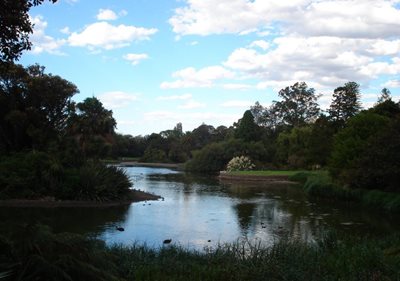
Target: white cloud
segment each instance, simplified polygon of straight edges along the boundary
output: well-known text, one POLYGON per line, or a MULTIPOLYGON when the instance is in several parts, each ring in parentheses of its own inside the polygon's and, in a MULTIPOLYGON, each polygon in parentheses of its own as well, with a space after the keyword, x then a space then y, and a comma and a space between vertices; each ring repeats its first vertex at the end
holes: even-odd
POLYGON ((129 105, 133 102, 138 100, 138 95, 136 94, 128 93, 120 91, 113 91, 111 92, 107 92, 100 95, 99 98, 106 108, 110 108, 113 109, 125 107, 129 105))
POLYGON ((132 65, 136 65, 140 63, 143 60, 148 59, 148 55, 143 53, 144 54, 138 54, 131 53, 124 55, 123 58, 128 61, 131 62, 132 65))
POLYGON ((219 0, 217 4, 214 0, 184 0, 185 6, 176 9, 174 14, 169 20, 174 32, 181 35, 187 35, 191 34, 204 35, 227 33, 244 34, 251 32, 261 33, 270 30, 272 25, 288 34, 293 33, 302 34, 310 36, 331 36, 361 38, 387 38, 400 35, 400 11, 397 6, 399 1, 377 0, 294 0, 290 1, 272 0, 219 0))
POLYGON ((177 71, 171 76, 178 79, 172 82, 164 82, 159 86, 163 89, 189 88, 202 87, 212 87, 215 81, 220 79, 233 78, 235 74, 221 66, 211 66, 197 70, 192 67, 190 67, 177 71))
POLYGON ((229 33, 245 34, 257 31, 261 28, 264 29, 274 20, 284 15, 289 15, 296 11, 299 5, 309 1, 299 0, 286 1, 272 0, 268 1, 262 0, 256 0, 252 1, 246 0, 219 0, 217 3, 212 0, 186 0, 187 6, 176 9, 174 15, 169 20, 174 32, 183 35, 195 34, 202 35, 229 33))
POLYGON ((37 16, 31 19, 31 21, 34 25, 33 34, 29 37, 32 43, 32 47, 31 52, 35 54, 39 54, 45 52, 52 54, 56 54, 60 55, 64 54, 59 49, 65 44, 65 40, 61 39, 56 39, 50 36, 45 33, 48 23, 44 20, 42 16, 37 16))
POLYGON ((232 101, 227 101, 221 104, 222 107, 233 107, 246 108, 250 108, 254 103, 255 102, 244 100, 230 100, 232 101))
POLYGON ((190 100, 185 103, 185 104, 178 106, 178 108, 183 109, 190 109, 203 108, 207 105, 206 104, 198 102, 193 100, 190 100))
POLYGON ((71 32, 68 26, 65 27, 60 30, 61 33, 69 35, 71 32))
POLYGON ((253 88, 254 88, 254 86, 246 84, 240 84, 230 83, 228 84, 224 84, 223 87, 224 89, 231 90, 247 90, 253 88))
POLYGON ((381 86, 386 87, 390 89, 391 88, 400 88, 400 80, 390 80, 388 81, 381 86))
POLYGON ((187 100, 192 98, 192 94, 182 94, 184 95, 179 95, 165 96, 161 96, 156 99, 158 100, 187 100))
POLYGON ((266 50, 270 47, 270 46, 269 42, 268 42, 264 40, 255 40, 257 41, 253 41, 249 46, 251 48, 257 47, 260 48, 265 51, 266 50))
POLYGON ((109 9, 100 9, 96 17, 98 21, 99 20, 116 20, 118 18, 117 14, 113 11, 109 9))
POLYGON ((367 82, 383 74, 395 75, 400 73, 400 58, 390 56, 378 57, 372 52, 366 50, 372 50, 372 46, 376 46, 377 42, 382 45, 397 45, 391 41, 368 39, 356 39, 333 37, 314 37, 286 36, 273 39, 274 48, 262 52, 251 48, 239 48, 233 51, 223 65, 235 71, 240 71, 242 76, 261 80, 257 88, 273 87, 288 81, 313 81, 317 87, 330 87, 350 81, 367 82))
POLYGON ((137 27, 123 24, 116 26, 110 24, 106 22, 96 22, 85 27, 83 31, 79 33, 78 32, 74 32, 69 36, 68 41, 71 46, 87 47, 92 50, 98 48, 102 48, 108 50, 128 46, 132 41, 148 40, 150 36, 155 34, 158 30, 154 28, 149 28, 137 27))

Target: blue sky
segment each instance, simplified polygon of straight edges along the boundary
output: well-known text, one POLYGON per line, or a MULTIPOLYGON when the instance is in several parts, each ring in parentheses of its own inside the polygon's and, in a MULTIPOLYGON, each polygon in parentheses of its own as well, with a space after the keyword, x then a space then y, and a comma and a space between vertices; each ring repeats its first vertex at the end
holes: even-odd
POLYGON ((204 123, 216 126, 222 125, 229 126, 239 119, 247 109, 257 101, 266 107, 276 100, 279 89, 303 80, 321 95, 319 102, 324 109, 329 105, 333 89, 349 81, 356 81, 361 85, 362 99, 365 108, 374 105, 383 86, 389 88, 396 102, 400 99, 400 1, 382 0, 294 0, 290 1, 274 0, 196 0, 156 1, 138 0, 122 1, 100 0, 59 0, 56 4, 46 3, 31 10, 30 16, 35 24, 34 33, 31 37, 33 48, 22 56, 20 63, 27 65, 38 63, 46 67, 47 72, 60 76, 76 84, 80 91, 73 99, 79 102, 88 97, 95 96, 101 100, 106 108, 112 109, 117 122, 117 131, 125 134, 144 135, 171 129, 180 121, 185 131, 189 131, 204 123))

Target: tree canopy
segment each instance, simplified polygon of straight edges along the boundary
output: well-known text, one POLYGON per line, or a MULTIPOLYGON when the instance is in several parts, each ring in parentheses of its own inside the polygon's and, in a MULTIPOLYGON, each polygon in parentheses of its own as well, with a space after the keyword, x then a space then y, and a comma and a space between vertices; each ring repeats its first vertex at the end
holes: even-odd
MULTIPOLYGON (((17 60, 21 55, 24 50, 29 50, 31 47, 31 43, 29 40, 29 36, 33 31, 33 26, 28 13, 31 7, 42 4, 45 0, 2 0, 0 3, 0 61, 10 61, 17 60)), ((48 0, 54 3, 58 0, 48 0)))

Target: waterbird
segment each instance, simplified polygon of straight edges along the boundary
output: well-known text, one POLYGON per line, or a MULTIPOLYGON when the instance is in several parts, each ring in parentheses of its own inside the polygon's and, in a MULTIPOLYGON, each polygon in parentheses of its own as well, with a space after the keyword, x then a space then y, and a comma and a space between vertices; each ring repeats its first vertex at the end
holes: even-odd
POLYGON ((125 228, 116 226, 116 230, 121 231, 121 232, 125 230, 123 229, 125 228))
POLYGON ((167 239, 163 241, 163 244, 168 244, 172 242, 172 239, 167 239))

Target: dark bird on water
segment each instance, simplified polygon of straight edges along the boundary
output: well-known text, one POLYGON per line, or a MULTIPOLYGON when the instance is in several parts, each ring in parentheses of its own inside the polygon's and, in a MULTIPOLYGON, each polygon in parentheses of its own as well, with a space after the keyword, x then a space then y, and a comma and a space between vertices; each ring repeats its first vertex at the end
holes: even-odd
POLYGON ((172 242, 172 239, 167 239, 163 241, 163 244, 168 244, 172 242))
POLYGON ((123 229, 125 228, 116 226, 116 230, 121 231, 121 232, 125 230, 123 229))

